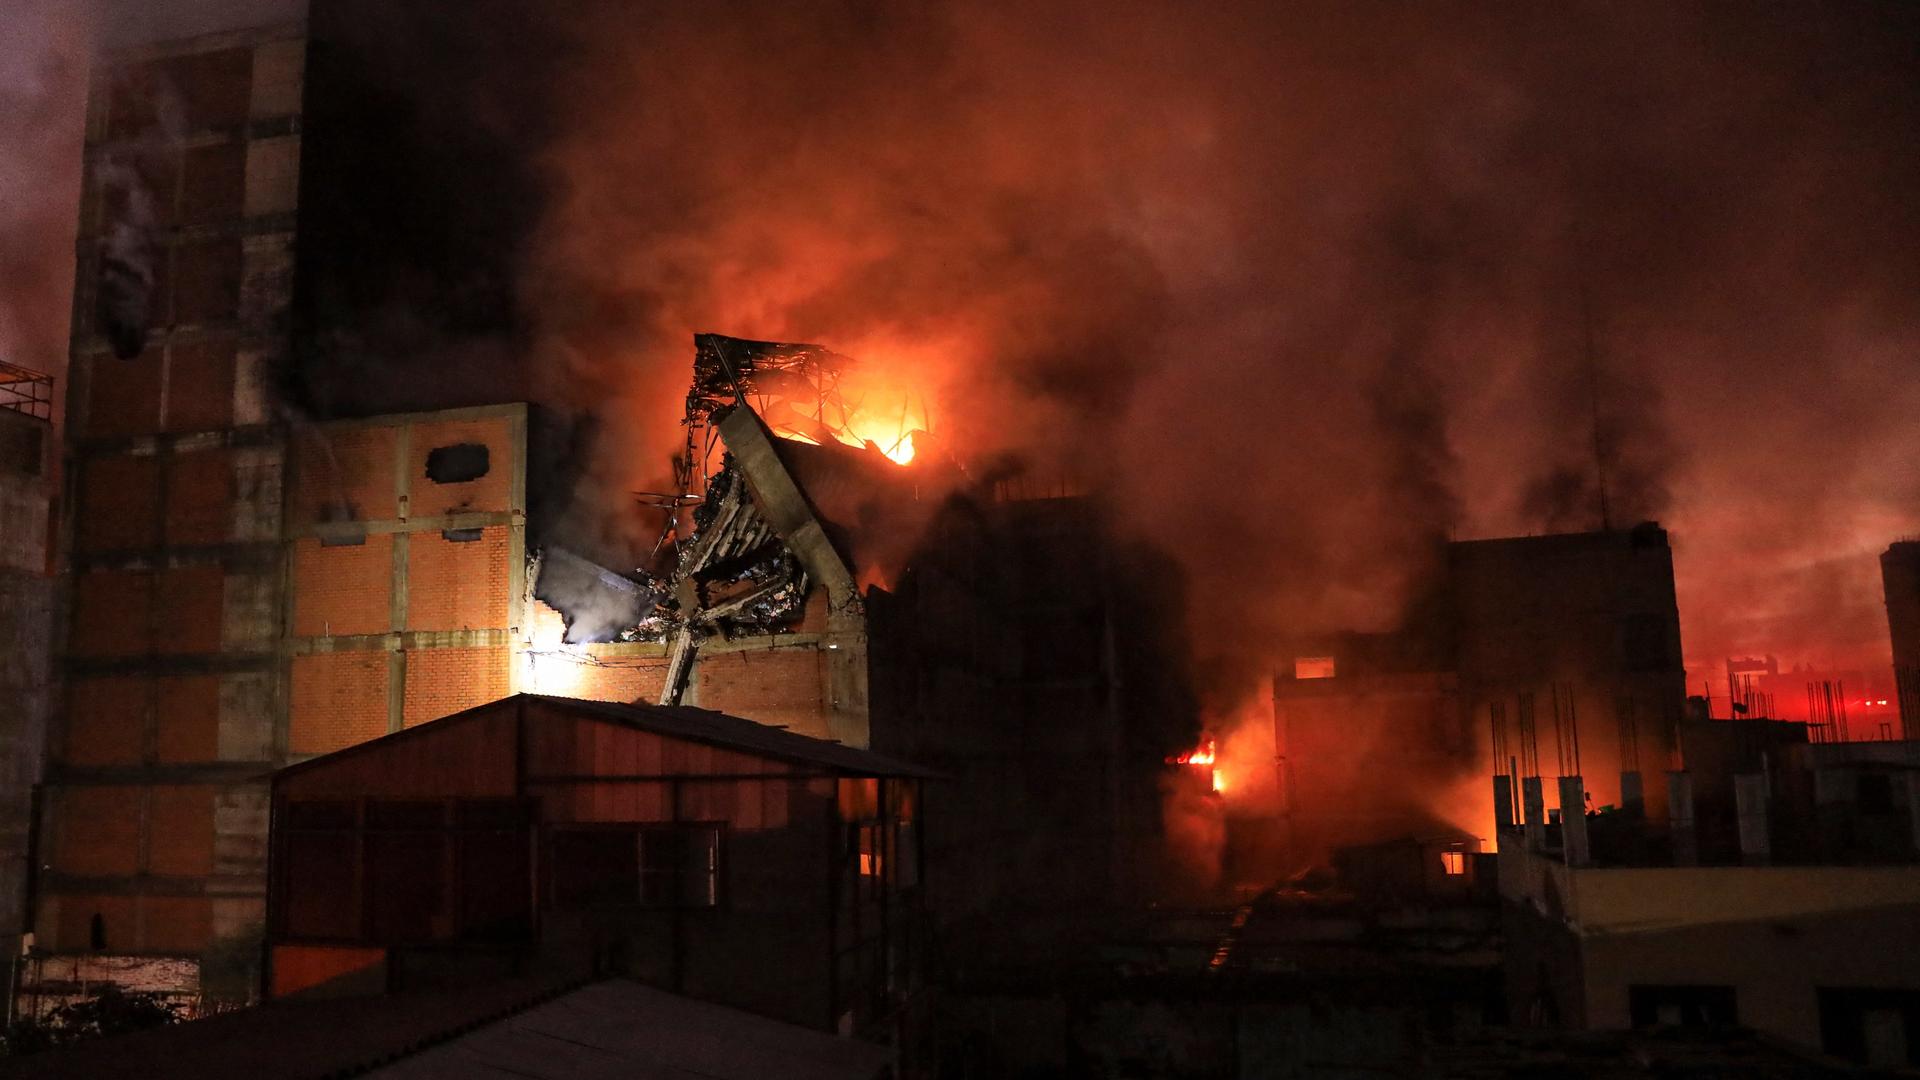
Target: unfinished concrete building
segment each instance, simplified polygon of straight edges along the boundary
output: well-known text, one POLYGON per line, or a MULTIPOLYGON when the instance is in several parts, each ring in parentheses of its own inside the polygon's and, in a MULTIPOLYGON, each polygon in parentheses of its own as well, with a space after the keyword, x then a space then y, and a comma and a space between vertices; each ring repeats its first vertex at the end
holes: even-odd
POLYGON ((67 493, 61 524, 62 616, 55 638, 65 680, 51 732, 31 924, 38 948, 23 980, 43 1003, 101 978, 186 995, 245 998, 255 980, 265 881, 266 800, 260 777, 291 758, 324 752, 506 694, 515 687, 511 639, 523 627, 528 409, 522 404, 338 419, 288 395, 296 364, 296 310, 325 288, 322 270, 296 265, 300 237, 329 235, 329 223, 302 210, 302 193, 339 196, 306 142, 308 101, 330 107, 343 91, 307 84, 312 39, 298 23, 133 49, 103 56, 92 78, 66 414, 67 493))
POLYGON ((1684 758, 1666 778, 1672 794, 1666 821, 1654 822, 1615 810, 1543 820, 1500 823, 1499 880, 1506 937, 1506 988, 1514 1020, 1523 1025, 1598 1030, 1627 1028, 1749 1028, 1793 1046, 1875 1066, 1902 1068, 1920 1064, 1920 981, 1910 960, 1920 948, 1920 744, 1906 741, 1808 743, 1805 724, 1766 720, 1716 720, 1700 715, 1681 725, 1684 758))
MULTIPOLYGON (((1642 775, 1666 769, 1686 697, 1671 553, 1665 532, 1649 522, 1633 529, 1450 543, 1437 581, 1412 605, 1404 628, 1393 633, 1343 636, 1293 643, 1294 664, 1276 676, 1276 719, 1290 826, 1306 855, 1346 843, 1451 830, 1490 840, 1495 816, 1486 801, 1484 779, 1490 773, 1530 778, 1584 775, 1584 786, 1568 795, 1577 813, 1589 794, 1597 804, 1662 808, 1665 796, 1642 775)), ((1544 807, 1561 805, 1558 787, 1543 792, 1544 807)))
POLYGON ((41 777, 47 717, 53 688, 49 634, 54 591, 49 548, 49 511, 56 457, 51 438, 52 378, 40 372, 0 362, 0 701, 6 704, 0 711, 0 946, 17 955, 27 893, 35 786, 41 777))

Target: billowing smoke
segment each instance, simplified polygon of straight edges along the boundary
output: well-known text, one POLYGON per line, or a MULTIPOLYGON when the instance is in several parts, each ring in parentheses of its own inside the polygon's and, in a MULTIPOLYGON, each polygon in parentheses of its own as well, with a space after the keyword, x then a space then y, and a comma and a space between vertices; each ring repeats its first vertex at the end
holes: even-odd
MULTIPOLYGON (((527 396, 616 421, 578 438, 579 499, 556 539, 608 566, 641 557, 658 534, 629 496, 667 483, 694 331, 819 343, 897 372, 933 400, 935 434, 979 459, 1006 452, 1110 494, 1132 528, 1186 568, 1189 619, 1219 713, 1262 688, 1280 637, 1392 626, 1424 576, 1433 539, 1590 527, 1657 516, 1674 531, 1689 663, 1754 651, 1865 665, 1886 660, 1872 552, 1920 526, 1920 381, 1911 377, 1920 342, 1920 87, 1911 76, 1920 7, 1663 5, 1057 4, 515 3, 471 5, 359 3, 364 41, 437 44, 342 70, 395 125, 378 140, 359 132, 325 153, 329 117, 307 117, 308 157, 352 175, 413 177, 417 194, 339 186, 341 280, 361 294, 312 297, 311 313, 351 332, 317 344, 288 382, 315 414, 527 396)), ((61 71, 14 34, 0 60, 7 93, 61 71)), ((26 310, 59 329, 6 263, 8 335, 26 310)), ((325 256, 309 231, 300 258, 325 256)))
POLYGON ((977 4, 893 9, 750 4, 586 11, 576 22, 558 126, 544 145, 551 197, 533 243, 526 297, 557 369, 621 402, 636 421, 604 471, 611 487, 662 475, 693 329, 814 342, 907 370, 940 392, 936 428, 975 453, 1008 448, 1112 490, 1140 531, 1177 554, 1194 576, 1193 625, 1229 696, 1258 686, 1276 635, 1392 623, 1433 538, 1594 527, 1605 513, 1617 526, 1659 515, 1677 535, 1691 658, 1828 640, 1875 648, 1869 550, 1913 525, 1916 380, 1896 377, 1917 342, 1916 89, 1905 73, 1917 15, 1888 7, 1782 11, 1592 5, 1537 11, 1476 8, 1051 5, 1043 13, 977 4), (1792 581, 1817 552, 1843 560, 1848 604, 1827 607, 1792 581))

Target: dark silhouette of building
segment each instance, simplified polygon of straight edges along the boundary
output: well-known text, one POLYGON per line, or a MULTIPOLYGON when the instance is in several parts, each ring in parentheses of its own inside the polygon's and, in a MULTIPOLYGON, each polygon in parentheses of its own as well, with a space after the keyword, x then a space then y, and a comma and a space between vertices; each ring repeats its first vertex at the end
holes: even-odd
POLYGON ((818 1029, 894 1041, 910 1029, 926 932, 921 844, 923 769, 881 755, 696 708, 618 704, 518 695, 283 769, 275 774, 267 984, 270 997, 415 989, 529 975, 559 984, 595 973, 620 973, 666 989, 818 1029))
POLYGON ((1893 543, 1881 556, 1884 595, 1889 627, 1902 738, 1910 738, 1920 727, 1920 541, 1906 540, 1893 543))
MULTIPOLYGON (((1275 699, 1285 807, 1300 858, 1311 861, 1337 846, 1452 830, 1489 840, 1493 825, 1481 778, 1489 772, 1530 777, 1582 774, 1589 778, 1574 811, 1589 793, 1599 803, 1661 811, 1665 796, 1647 790, 1643 772, 1665 768, 1686 695, 1671 553, 1665 531, 1650 522, 1631 529, 1450 543, 1439 572, 1410 607, 1405 625, 1391 633, 1345 635, 1292 642, 1293 664, 1275 675, 1275 699)), ((1556 790, 1543 792, 1545 806, 1558 804, 1556 790)))

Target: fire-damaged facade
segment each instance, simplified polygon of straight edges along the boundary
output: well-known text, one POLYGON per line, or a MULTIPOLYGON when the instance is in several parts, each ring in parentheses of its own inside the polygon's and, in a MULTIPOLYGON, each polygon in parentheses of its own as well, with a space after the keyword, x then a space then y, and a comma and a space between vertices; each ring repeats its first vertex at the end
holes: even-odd
MULTIPOLYGON (((762 417, 786 397, 810 397, 836 358, 819 349, 701 335, 696 356, 725 359, 725 368, 697 365, 688 429, 717 467, 702 478, 694 456, 676 503, 692 503, 664 575, 587 573, 568 555, 561 589, 545 587, 556 552, 545 554, 534 594, 592 619, 635 602, 642 617, 599 642, 559 643, 528 655, 543 692, 713 708, 915 761, 950 776, 927 841, 929 863, 945 882, 934 901, 945 928, 960 936, 976 930, 1016 953, 1028 937, 1056 938, 1061 923, 1099 924, 1089 913, 1122 910, 1144 898, 1160 846, 1159 784, 1166 756, 1191 738, 1191 707, 1163 633, 1177 622, 1162 563, 1117 539, 1094 502, 1080 497, 1013 501, 924 450, 908 468, 874 444, 852 446, 817 412, 814 439, 776 432, 762 417), (817 366, 800 392, 791 366, 761 364, 799 356, 817 366), (787 380, 777 393, 759 382, 767 370, 787 380)), ((573 616, 566 637, 581 637, 582 616, 573 616)))

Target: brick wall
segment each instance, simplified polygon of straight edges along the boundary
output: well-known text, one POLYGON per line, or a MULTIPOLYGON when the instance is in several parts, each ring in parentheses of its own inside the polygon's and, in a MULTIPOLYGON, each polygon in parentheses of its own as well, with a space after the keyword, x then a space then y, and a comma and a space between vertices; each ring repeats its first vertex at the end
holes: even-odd
POLYGON ((213 867, 215 789, 202 785, 160 786, 149 789, 147 840, 145 872, 157 876, 194 877, 209 874, 213 867))
POLYGON ((328 546, 311 537, 295 542, 293 557, 293 624, 295 636, 338 636, 383 633, 390 629, 393 556, 391 534, 371 534, 362 543, 328 546))
POLYGON ((83 657, 124 657, 150 652, 151 636, 148 625, 155 575, 144 571, 111 570, 85 573, 76 577, 74 608, 68 645, 70 653, 83 657))
POLYGON ((593 645, 587 647, 587 653, 600 661, 599 665, 587 667, 576 689, 568 695, 587 699, 626 702, 643 701, 649 703, 657 702, 665 683, 667 662, 665 658, 637 658, 618 655, 618 645, 593 645))
MULTIPOLYGON (((210 901, 202 897, 102 895, 68 894, 50 900, 58 917, 46 946, 71 953, 89 950, 93 915, 100 915, 108 953, 187 955, 198 953, 207 946, 212 926, 210 901)), ((46 975, 53 976, 58 973, 49 967, 46 975)))
POLYGON ((394 468, 398 429, 390 426, 359 427, 304 431, 297 437, 295 457, 295 485, 289 493, 289 524, 299 527, 339 518, 343 504, 354 520, 388 520, 398 516, 394 468))
POLYGON ((223 626, 225 573, 217 564, 168 568, 159 574, 155 594, 159 624, 155 646, 157 652, 171 654, 204 654, 220 652, 223 626))
POLYGON ((409 475, 409 516, 426 517, 465 511, 499 511, 508 509, 510 488, 514 468, 510 422, 503 417, 415 424, 410 436, 409 475), (471 481, 443 484, 427 479, 427 458, 434 448, 465 443, 487 446, 489 463, 488 473, 471 481))
POLYGON ((75 540, 78 549, 89 552, 150 548, 159 542, 159 466, 154 456, 117 456, 88 459, 81 471, 76 511, 75 540))
POLYGON ((302 755, 325 753, 388 733, 388 653, 384 651, 352 651, 295 656, 292 660, 289 719, 291 753, 302 755))
POLYGON ((403 725, 410 727, 506 696, 509 691, 511 654, 507 647, 461 648, 416 649, 407 653, 403 714, 403 725))
POLYGON ((142 788, 116 787, 70 787, 57 791, 55 798, 58 827, 53 861, 63 873, 84 876, 119 876, 135 874, 139 866, 139 842, 142 788))
POLYGON ((154 756, 159 763, 174 764, 216 761, 219 757, 220 679, 216 674, 162 677, 158 680, 154 756))
POLYGON ((132 360, 123 362, 106 353, 93 354, 85 359, 87 385, 84 434, 95 437, 113 437, 153 433, 160 429, 160 389, 164 346, 155 342, 132 360))
POLYGON ((178 455, 170 462, 165 523, 167 542, 176 545, 215 545, 227 540, 234 496, 233 454, 220 449, 178 455))
POLYGON ((217 761, 220 681, 216 674, 151 677, 135 675, 76 678, 69 683, 64 737, 57 756, 63 763, 82 767, 143 764, 149 761, 148 732, 150 718, 154 733, 151 760, 168 764, 217 761))
POLYGON ((506 628, 508 616, 509 570, 508 566, 509 538, 506 526, 487 526, 476 541, 447 540, 440 532, 417 532, 409 537, 408 566, 408 604, 406 630, 448 630, 506 628))
POLYGON ((798 733, 828 738, 826 672, 819 648, 811 647, 703 654, 699 656, 693 676, 695 691, 694 704, 769 724, 789 726, 798 733))
MULTIPOLYGON (((237 347, 235 338, 222 335, 188 343, 176 343, 169 348, 166 375, 165 430, 173 432, 205 431, 228 427, 233 421, 233 394, 237 347)), ((238 282, 223 280, 216 286, 232 294, 220 303, 226 315, 238 299, 238 282)), ((238 275, 237 252, 231 257, 237 261, 227 272, 238 275)))
POLYGON ((75 679, 69 682, 64 736, 58 756, 64 762, 78 767, 140 764, 145 754, 145 735, 153 688, 150 679, 134 676, 109 676, 75 679))

